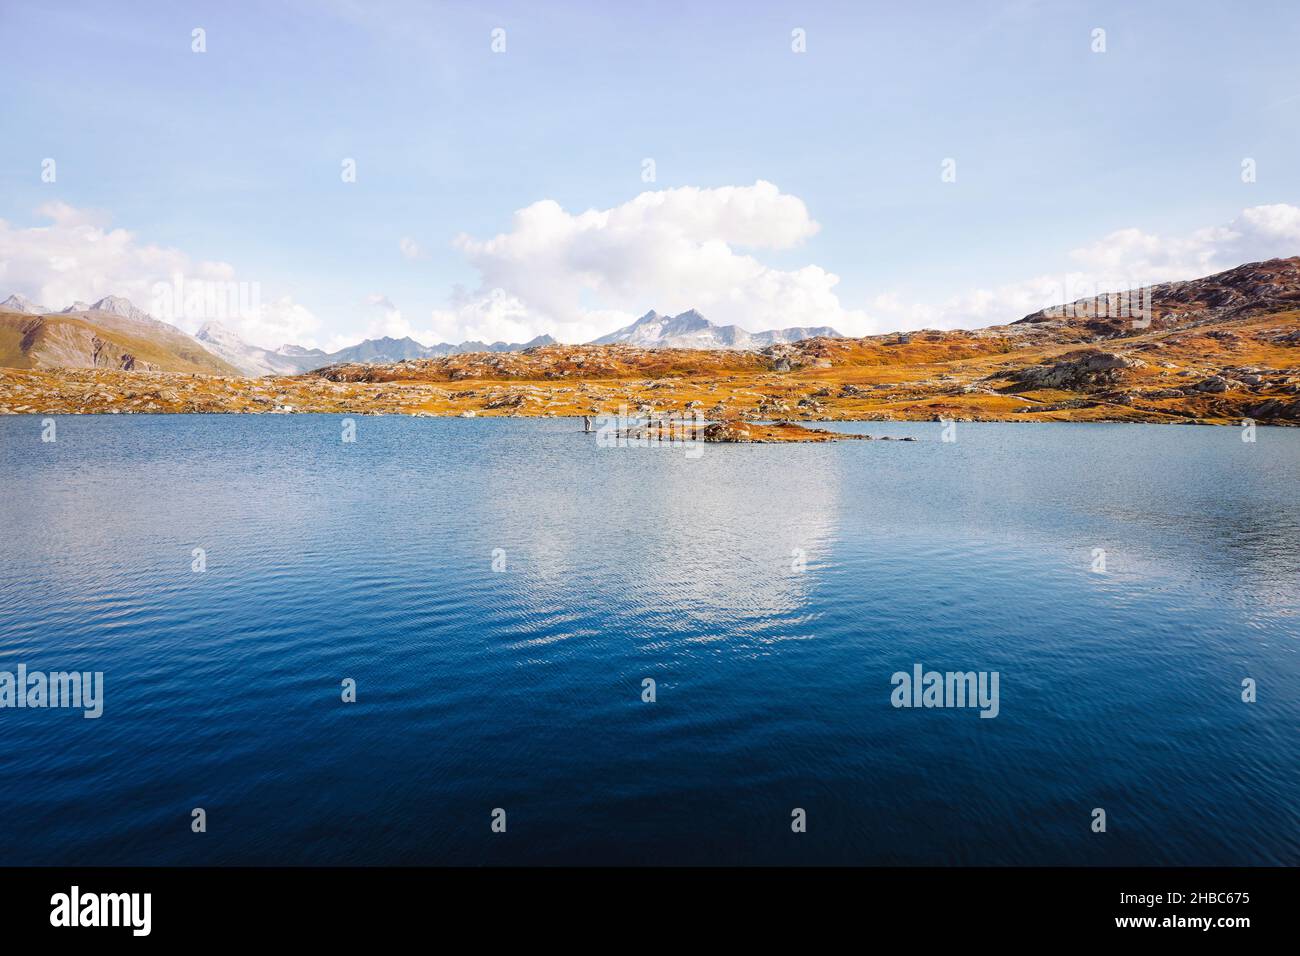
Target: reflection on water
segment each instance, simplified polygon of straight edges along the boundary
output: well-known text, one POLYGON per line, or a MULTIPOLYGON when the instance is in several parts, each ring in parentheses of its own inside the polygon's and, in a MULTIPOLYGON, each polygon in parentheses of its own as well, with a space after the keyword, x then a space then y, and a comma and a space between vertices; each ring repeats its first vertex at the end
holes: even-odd
POLYGON ((939 442, 939 424, 846 425, 851 430, 919 437, 916 443, 709 447, 696 461, 672 448, 600 448, 572 422, 359 418, 356 444, 341 444, 335 417, 61 418, 57 444, 40 444, 38 418, 0 419, 3 549, 0 571, 0 668, 104 670, 105 716, 93 722, 66 711, 0 710, 0 863, 674 862, 679 863, 1300 863, 1296 544, 1300 537, 1300 432, 1263 428, 1250 446, 1232 429, 1153 426, 959 424, 957 443, 939 442), (889 675, 918 663, 929 669, 1000 671, 1001 713, 891 708, 889 675), (206 807, 211 831, 200 839, 188 831, 191 808, 206 807), (489 812, 509 810, 508 839, 489 833, 489 812), (808 833, 790 833, 791 808, 808 810, 808 833), (358 703, 339 701, 342 678, 357 679, 358 703), (1092 808, 1107 809, 1108 833, 1090 832, 1092 808), (1259 701, 1240 701, 1242 678, 1258 681, 1259 701), (207 571, 191 572, 192 548, 206 549, 207 571), (643 678, 657 681, 656 703, 641 702, 643 678))

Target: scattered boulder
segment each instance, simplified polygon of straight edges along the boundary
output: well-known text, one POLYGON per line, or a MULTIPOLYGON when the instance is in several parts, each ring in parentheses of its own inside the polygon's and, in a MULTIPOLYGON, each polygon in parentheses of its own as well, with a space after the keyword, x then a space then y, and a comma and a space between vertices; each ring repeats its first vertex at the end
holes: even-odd
POLYGON ((1283 402, 1277 399, 1271 399, 1264 402, 1246 407, 1245 412, 1246 416, 1261 421, 1272 421, 1295 422, 1300 421, 1300 401, 1283 402))
POLYGON ((749 440, 752 433, 748 425, 738 420, 725 420, 707 425, 702 432, 703 439, 707 442, 741 442, 749 440))
POLYGON ((1122 371, 1145 367, 1147 363, 1123 354, 1098 350, 1082 350, 1064 355, 1057 362, 1027 367, 1011 373, 1008 377, 1022 388, 1038 389, 1079 390, 1114 384, 1120 380, 1122 371))

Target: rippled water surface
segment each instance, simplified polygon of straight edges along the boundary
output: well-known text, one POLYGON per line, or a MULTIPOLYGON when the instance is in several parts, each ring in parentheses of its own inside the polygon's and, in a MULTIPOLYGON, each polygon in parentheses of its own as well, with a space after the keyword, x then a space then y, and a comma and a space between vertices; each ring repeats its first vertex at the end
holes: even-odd
POLYGON ((1235 429, 1169 426, 958 424, 957 443, 940 442, 940 424, 842 425, 847 430, 918 437, 918 442, 709 447, 695 460, 676 448, 600 449, 571 422, 359 417, 356 443, 341 444, 339 419, 326 416, 60 417, 57 443, 41 443, 39 418, 0 418, 0 669, 103 671, 106 703, 98 721, 68 710, 0 709, 0 863, 553 863, 1300 864, 1300 587, 1300 431, 1261 428, 1251 445, 1235 429), (890 676, 919 662, 927 669, 1000 672, 1000 715, 982 720, 974 709, 894 709, 890 676), (189 832, 193 807, 207 809, 208 833, 189 832), (807 810, 807 833, 790 832, 794 807, 807 810), (491 833, 490 812, 507 810, 507 833, 491 833), (357 703, 340 701, 342 679, 357 680, 357 703), (1107 833, 1090 832, 1095 807, 1107 810, 1107 833), (643 678, 657 681, 657 702, 641 702, 643 678), (1242 702, 1242 679, 1257 681, 1258 701, 1242 702), (206 549, 207 571, 191 571, 193 548, 206 549))

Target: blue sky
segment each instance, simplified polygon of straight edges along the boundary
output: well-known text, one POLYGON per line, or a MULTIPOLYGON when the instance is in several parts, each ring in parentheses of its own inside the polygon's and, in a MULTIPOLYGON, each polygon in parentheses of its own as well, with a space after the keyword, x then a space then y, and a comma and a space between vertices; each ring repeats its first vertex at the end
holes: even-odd
POLYGON ((1017 318, 1050 279, 1139 282, 1184 277, 1254 256, 1300 254, 1300 71, 1294 54, 1300 7, 1285 3, 983 3, 883 4, 849 3, 67 3, 6 0, 0 12, 6 50, 0 94, 6 132, 0 147, 0 290, 68 300, 117 290, 138 300, 170 270, 257 283, 265 310, 238 322, 242 335, 273 346, 282 335, 329 346, 383 332, 409 332, 418 338, 505 337, 547 331, 577 341, 645 311, 691 308, 752 328, 827 323, 855 333, 921 325, 980 325, 1017 318), (645 191, 670 193, 667 209, 626 207, 645 191), (537 221, 520 227, 515 212, 549 199, 537 221), (193 28, 206 30, 206 53, 191 51, 193 28), (356 159, 356 183, 341 181, 343 159, 356 159), (955 158, 956 182, 943 182, 940 163, 955 158), (791 50, 794 29, 806 30, 806 53, 791 50), (44 159, 57 160, 56 181, 42 182, 44 159), (505 52, 490 49, 495 28, 505 29, 505 52), (1255 160, 1255 182, 1243 182, 1242 160, 1255 160), (1105 52, 1094 52, 1093 29, 1105 29, 1105 52))

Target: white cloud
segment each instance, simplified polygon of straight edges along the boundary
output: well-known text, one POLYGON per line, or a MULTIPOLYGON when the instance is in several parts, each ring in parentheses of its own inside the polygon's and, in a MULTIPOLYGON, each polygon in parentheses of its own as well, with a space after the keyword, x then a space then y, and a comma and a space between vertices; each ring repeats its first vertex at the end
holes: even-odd
MULTIPOLYGON (((760 262, 757 253, 795 249, 820 229, 801 200, 762 180, 751 186, 669 189, 643 193, 615 207, 573 214, 547 199, 515 212, 509 231, 484 240, 462 235, 453 244, 480 273, 478 291, 454 290, 446 307, 430 312, 426 322, 411 322, 385 294, 369 295, 366 336, 409 336, 425 344, 467 340, 522 342, 547 331, 569 342, 587 341, 629 322, 651 307, 670 314, 696 307, 713 321, 756 330, 799 325, 829 325, 850 336, 916 328, 973 328, 1012 321, 1036 310, 1102 292, 1206 275, 1245 262, 1300 253, 1300 207, 1283 203, 1247 208, 1229 222, 1170 237, 1127 227, 1070 251, 1067 271, 984 287, 930 302, 892 289, 852 308, 839 301, 837 275, 813 263, 785 270, 760 262)), ((106 214, 55 202, 37 210, 45 224, 21 229, 0 219, 0 297, 13 291, 54 309, 116 293, 193 333, 205 318, 217 318, 251 342, 271 349, 286 342, 313 346, 322 326, 314 313, 288 295, 271 296, 224 261, 197 261, 178 249, 141 242, 131 231, 112 227, 106 214), (170 317, 156 308, 159 283, 174 283, 177 275, 190 288, 238 288, 239 311, 215 316, 184 309, 170 317)), ((362 330, 332 336, 326 347, 355 344, 362 330)), ((424 255, 413 239, 398 243, 403 254, 424 255)))
POLYGON ((367 321, 364 333, 360 335, 354 332, 333 335, 324 347, 328 351, 334 351, 357 344, 362 339, 389 337, 400 339, 409 336, 426 345, 433 343, 426 332, 422 333, 414 328, 401 311, 385 293, 372 293, 365 297, 363 306, 371 312, 371 318, 367 321))
POLYGON ((461 234, 454 244, 481 275, 477 294, 455 293, 448 307, 431 313, 434 337, 455 342, 466 338, 520 341, 546 330, 566 341, 586 341, 629 322, 651 307, 672 314, 694 307, 719 324, 735 323, 752 331, 789 326, 829 325, 850 336, 918 328, 973 328, 1012 321, 1040 309, 1104 292, 1206 275, 1244 262, 1300 252, 1300 207, 1281 205, 1249 207, 1230 223, 1167 237, 1127 227, 1070 252, 1068 270, 971 290, 936 301, 912 300, 897 291, 882 293, 857 308, 844 305, 835 292, 840 277, 816 264, 782 270, 761 262, 755 251, 792 249, 819 231, 803 201, 762 180, 751 186, 669 189, 643 193, 620 206, 574 214, 547 199, 515 212, 509 231, 484 240, 461 234))
POLYGON ((22 229, 0 219, 0 289, 18 293, 50 309, 59 310, 78 300, 92 302, 109 294, 127 297, 138 307, 193 333, 207 319, 218 319, 252 343, 272 348, 288 341, 310 345, 320 323, 310 311, 287 296, 267 300, 259 282, 239 278, 234 267, 227 262, 196 260, 178 249, 141 242, 130 230, 111 228, 106 214, 54 201, 41 206, 36 213, 49 223, 22 229))
POLYGON ((321 323, 317 317, 307 308, 287 295, 261 304, 260 311, 253 315, 241 317, 231 324, 245 341, 271 349, 286 344, 314 347, 321 323))
POLYGON ((1204 227, 1185 236, 1165 237, 1131 228, 1112 233, 1099 242, 1074 250, 1070 255, 1088 271, 1130 275, 1132 281, 1144 284, 1193 278, 1247 262, 1297 254, 1300 250, 1300 207, 1284 204, 1249 207, 1226 225, 1204 227))
POLYGON ((610 331, 652 308, 672 314, 695 307, 716 323, 734 323, 751 330, 798 325, 829 325, 852 332, 866 321, 865 313, 844 309, 834 291, 840 278, 814 264, 787 271, 764 264, 746 250, 784 250, 794 248, 819 230, 802 200, 762 180, 753 185, 706 188, 685 187, 642 193, 626 203, 608 209, 571 213, 552 200, 542 200, 516 212, 509 231, 485 240, 462 235, 454 243, 481 275, 479 293, 455 296, 449 308, 433 312, 433 322, 446 338, 521 339, 549 330, 565 341, 584 341, 610 331))
MULTIPOLYGON (((539 333, 532 331, 533 324, 528 312, 521 302, 498 289, 478 297, 469 298, 460 293, 453 297, 455 308, 433 311, 429 326, 418 327, 404 316, 403 312, 385 295, 376 293, 366 297, 366 304, 378 313, 367 322, 364 338, 388 336, 396 338, 411 337, 422 344, 431 345, 446 342, 456 344, 475 338, 490 343, 498 341, 521 342, 528 341, 539 333)), ((357 343, 357 336, 335 336, 329 347, 333 350, 357 343)))
POLYGON ((408 237, 404 237, 399 240, 399 248, 403 256, 410 260, 415 260, 423 257, 423 253, 420 247, 416 241, 408 237))
POLYGON ((936 303, 906 302, 898 292, 880 294, 869 305, 879 331, 924 328, 973 328, 1010 322, 1042 309, 1107 292, 1135 289, 1148 285, 1197 278, 1249 262, 1300 254, 1300 208, 1286 203, 1246 208, 1228 224, 1201 228, 1181 236, 1163 236, 1133 228, 1118 229, 1098 241, 1073 249, 1069 255, 1076 268, 988 288, 977 288, 936 303))
MULTIPOLYGON (((498 287, 481 296, 466 297, 462 294, 453 297, 453 308, 434 311, 431 316, 432 324, 429 334, 431 340, 455 342, 474 340, 490 343, 500 341, 521 343, 541 334, 538 323, 521 300, 498 287)), ((607 329, 616 327, 621 317, 607 322, 603 327, 607 329)), ((595 334, 575 338, 580 341, 595 337, 595 334)), ((589 312, 586 320, 594 321, 589 312)))

